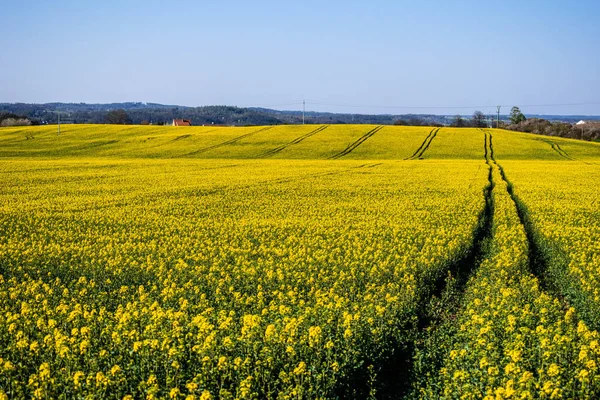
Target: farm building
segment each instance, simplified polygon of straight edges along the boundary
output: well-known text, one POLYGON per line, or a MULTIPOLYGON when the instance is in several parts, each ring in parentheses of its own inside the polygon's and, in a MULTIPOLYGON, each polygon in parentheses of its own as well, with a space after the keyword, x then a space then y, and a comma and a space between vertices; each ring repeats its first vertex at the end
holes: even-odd
POLYGON ((172 126, 191 126, 191 122, 190 120, 182 119, 173 119, 172 126))

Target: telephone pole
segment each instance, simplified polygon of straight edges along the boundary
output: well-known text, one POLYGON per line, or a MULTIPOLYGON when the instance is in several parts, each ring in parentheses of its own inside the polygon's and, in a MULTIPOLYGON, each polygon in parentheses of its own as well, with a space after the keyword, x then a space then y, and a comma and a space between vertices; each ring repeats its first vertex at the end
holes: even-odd
POLYGON ((305 100, 303 100, 303 106, 302 119, 302 123, 304 126, 305 122, 305 100))
POLYGON ((60 111, 57 111, 58 117, 58 125, 57 136, 61 135, 60 134, 60 111))
POLYGON ((496 128, 499 129, 499 118, 501 106, 497 106, 497 124, 496 128))

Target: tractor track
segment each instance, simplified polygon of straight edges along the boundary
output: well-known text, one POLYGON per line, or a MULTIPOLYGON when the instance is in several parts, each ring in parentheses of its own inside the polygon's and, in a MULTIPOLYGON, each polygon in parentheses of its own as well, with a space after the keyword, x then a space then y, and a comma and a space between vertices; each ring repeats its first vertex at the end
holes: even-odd
POLYGON ((341 152, 329 157, 329 159, 338 159, 345 156, 349 154, 367 140, 374 135, 379 131, 385 127, 381 125, 372 129, 359 138, 349 145, 341 152))
POLYGON ((180 135, 166 143, 170 143, 175 142, 177 141, 186 139, 192 136, 192 134, 186 134, 184 135, 180 135))
POLYGON ((413 155, 405 159, 406 160, 422 159, 423 156, 437 135, 441 128, 435 128, 430 131, 430 132, 421 145, 415 152, 413 155))
POLYGON ((518 196, 515 192, 513 183, 509 180, 503 167, 496 160, 493 155, 492 138, 491 132, 485 131, 486 135, 489 139, 490 147, 492 151, 491 161, 497 166, 501 177, 506 184, 506 189, 515 206, 519 220, 524 229, 526 235, 528 246, 528 270, 538 279, 541 290, 558 299, 566 307, 565 299, 558 288, 559 287, 549 273, 551 264, 551 256, 548 251, 548 247, 545 243, 531 218, 531 215, 526 205, 518 196))
POLYGON ((295 181, 304 179, 321 177, 324 176, 338 175, 346 173, 352 173, 362 169, 369 168, 373 168, 383 164, 384 163, 367 163, 354 167, 346 168, 338 170, 319 173, 315 173, 299 175, 289 177, 272 179, 259 182, 241 187, 239 188, 247 188, 266 184, 275 183, 283 183, 295 181))
MULTIPOLYGON (((391 388, 396 390, 385 398, 397 398, 420 399, 419 388, 425 384, 428 375, 438 371, 442 367, 446 357, 445 348, 438 345, 442 339, 455 334, 458 328, 455 324, 456 317, 461 311, 468 281, 479 268, 481 264, 489 255, 494 233, 494 217, 495 209, 494 192, 496 184, 493 178, 493 171, 491 142, 484 134, 484 158, 488 169, 486 185, 483 189, 484 206, 479 212, 477 223, 472 234, 473 239, 469 247, 465 249, 444 268, 438 274, 433 281, 424 283, 427 288, 420 296, 417 314, 418 329, 415 340, 411 347, 402 354, 404 362, 395 366, 396 375, 392 374, 391 388)), ((425 141, 420 150, 426 147, 425 141)), ((432 139, 433 132, 427 139, 432 139)))
MULTIPOLYGON (((348 173, 358 173, 362 170, 371 169, 383 164, 383 162, 377 163, 369 163, 363 164, 353 167, 337 169, 332 171, 296 175, 288 177, 269 179, 251 183, 234 186, 221 186, 199 191, 192 191, 190 195, 203 196, 217 194, 225 194, 232 191, 243 190, 270 184, 286 183, 306 179, 328 176, 340 175, 348 173)), ((228 166, 224 166, 221 168, 237 166, 235 165, 229 165, 228 166)))
MULTIPOLYGON (((195 136, 195 134, 184 134, 186 135, 181 135, 174 138, 165 142, 156 144, 149 146, 143 148, 145 149, 152 149, 162 147, 181 140, 187 139, 187 138, 195 136)), ((200 132, 200 135, 204 135, 208 133, 216 131, 218 129, 208 129, 208 130, 200 132)), ((148 138, 144 140, 144 143, 148 141, 149 140, 153 140, 159 138, 156 136, 152 136, 154 137, 148 137, 148 138)))
POLYGON ((569 156, 559 145, 548 139, 539 139, 542 141, 550 145, 553 150, 560 156, 566 159, 573 161, 575 161, 575 159, 569 156))
POLYGON ((576 159, 572 157, 565 151, 561 148, 559 144, 552 141, 548 139, 539 139, 550 145, 551 145, 552 149, 556 152, 562 157, 571 161, 576 161, 581 162, 587 165, 593 165, 596 163, 592 163, 585 161, 576 159))
POLYGON ((182 156, 189 156, 203 153, 207 151, 222 147, 228 145, 234 144, 243 139, 268 130, 272 129, 274 127, 266 127, 244 134, 224 142, 214 145, 210 146, 188 153, 187 153, 182 156))
POLYGON ((258 156, 258 158, 269 157, 274 155, 286 149, 287 147, 298 144, 312 136, 328 128, 328 125, 323 125, 303 135, 302 135, 287 143, 279 146, 273 149, 269 150, 258 156))
POLYGON ((437 128, 433 128, 429 133, 418 149, 409 157, 408 157, 404 160, 407 160, 414 159, 419 153, 425 145, 436 129, 437 128))

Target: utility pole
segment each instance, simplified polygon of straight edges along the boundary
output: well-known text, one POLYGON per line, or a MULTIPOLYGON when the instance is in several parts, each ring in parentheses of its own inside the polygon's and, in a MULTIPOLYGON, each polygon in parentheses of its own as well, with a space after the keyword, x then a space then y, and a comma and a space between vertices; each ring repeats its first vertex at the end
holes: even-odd
POLYGON ((302 121, 303 126, 305 123, 305 100, 303 100, 303 106, 302 121))
POLYGON ((57 111, 58 115, 58 127, 57 136, 60 136, 60 111, 57 111))
POLYGON ((497 124, 496 128, 499 129, 499 118, 501 106, 497 106, 497 124))

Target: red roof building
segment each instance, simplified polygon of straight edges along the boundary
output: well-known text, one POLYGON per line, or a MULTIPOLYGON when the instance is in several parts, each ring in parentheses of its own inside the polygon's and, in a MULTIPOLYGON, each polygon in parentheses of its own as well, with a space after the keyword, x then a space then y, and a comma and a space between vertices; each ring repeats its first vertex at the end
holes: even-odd
POLYGON ((190 120, 182 119, 173 119, 172 127, 173 126, 191 126, 191 122, 190 120))

